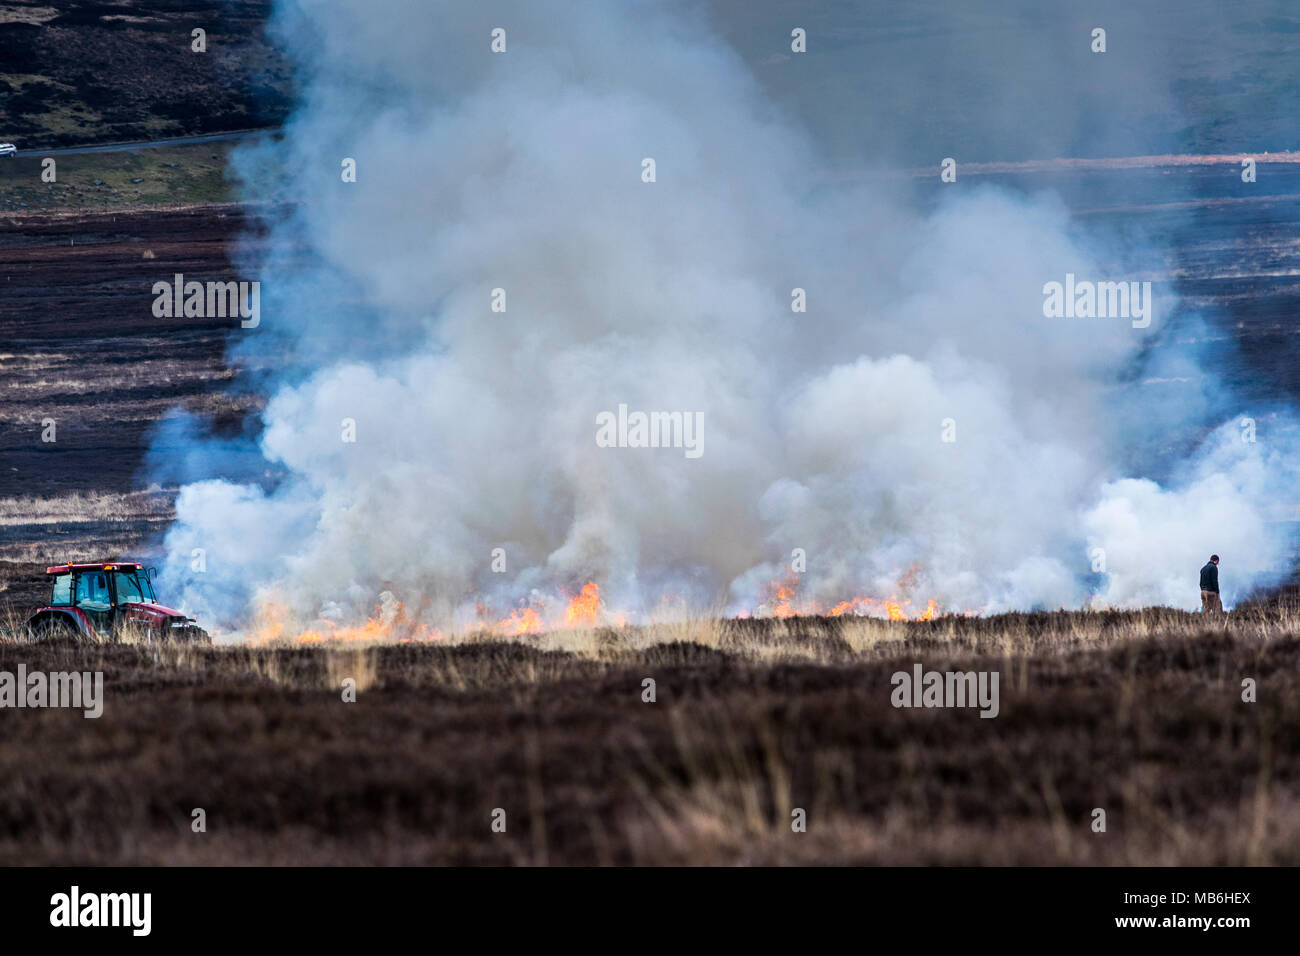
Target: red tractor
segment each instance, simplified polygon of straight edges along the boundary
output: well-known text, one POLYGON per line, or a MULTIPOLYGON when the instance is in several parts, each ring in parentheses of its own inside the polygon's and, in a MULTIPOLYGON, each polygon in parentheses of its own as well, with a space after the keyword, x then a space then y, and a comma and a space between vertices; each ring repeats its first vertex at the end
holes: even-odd
POLYGON ((178 611, 159 604, 154 593, 150 572, 139 563, 68 564, 46 568, 51 581, 51 593, 48 605, 37 611, 27 622, 27 632, 37 640, 66 637, 76 640, 98 640, 117 641, 126 638, 150 644, 165 641, 187 641, 210 643, 209 635, 190 618, 178 611))

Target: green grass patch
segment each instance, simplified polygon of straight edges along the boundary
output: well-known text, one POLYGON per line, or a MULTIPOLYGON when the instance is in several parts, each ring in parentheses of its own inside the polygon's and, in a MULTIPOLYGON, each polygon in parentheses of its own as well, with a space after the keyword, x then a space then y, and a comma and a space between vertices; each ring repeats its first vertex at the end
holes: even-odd
POLYGON ((90 211, 148 206, 197 204, 229 201, 234 197, 224 174, 230 143, 208 143, 191 145, 76 155, 52 156, 56 181, 42 182, 42 152, 20 153, 16 158, 0 158, 0 213, 90 211))

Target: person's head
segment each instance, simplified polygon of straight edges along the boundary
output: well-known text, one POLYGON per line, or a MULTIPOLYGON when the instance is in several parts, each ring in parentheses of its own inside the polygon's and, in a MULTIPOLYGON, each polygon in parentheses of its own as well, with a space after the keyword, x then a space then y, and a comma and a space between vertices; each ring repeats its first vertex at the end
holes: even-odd
POLYGON ((1217 566, 1219 563, 1219 557, 1216 553, 1210 556, 1210 562, 1217 566))

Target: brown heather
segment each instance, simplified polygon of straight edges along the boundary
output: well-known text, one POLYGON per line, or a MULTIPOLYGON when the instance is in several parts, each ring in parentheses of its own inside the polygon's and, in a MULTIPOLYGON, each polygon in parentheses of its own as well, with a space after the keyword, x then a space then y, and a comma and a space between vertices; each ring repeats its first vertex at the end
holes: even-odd
POLYGON ((872 619, 700 620, 643 628, 562 632, 510 641, 476 636, 430 644, 246 647, 0 644, 0 670, 104 670, 106 709, 98 721, 64 710, 0 710, 0 863, 325 864, 1295 864, 1300 861, 1300 612, 1277 607, 1239 610, 1218 623, 1173 610, 1035 613, 896 624, 872 619), (975 710, 894 709, 889 676, 918 662, 937 670, 998 670, 1002 713, 982 720, 975 710), (191 810, 206 810, 208 832, 190 832, 191 810), (807 811, 807 833, 791 832, 792 809, 807 811), (1242 702, 1242 679, 1257 681, 1258 703, 1242 702), (507 810, 507 833, 489 829, 495 807, 507 810), (1091 831, 1093 808, 1107 811, 1107 832, 1091 831), (642 702, 643 679, 656 681, 657 702, 642 702), (357 681, 357 702, 342 702, 343 681, 357 681))

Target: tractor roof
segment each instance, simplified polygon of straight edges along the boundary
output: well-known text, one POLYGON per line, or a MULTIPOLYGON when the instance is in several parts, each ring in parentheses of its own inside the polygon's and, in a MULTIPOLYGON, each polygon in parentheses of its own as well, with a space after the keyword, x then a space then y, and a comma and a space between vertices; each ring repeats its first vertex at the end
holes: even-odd
POLYGON ((140 570, 144 567, 139 563, 125 562, 102 562, 100 563, 76 564, 67 564, 48 567, 46 573, 50 575, 65 574, 71 571, 97 571, 121 569, 126 570, 140 570))

